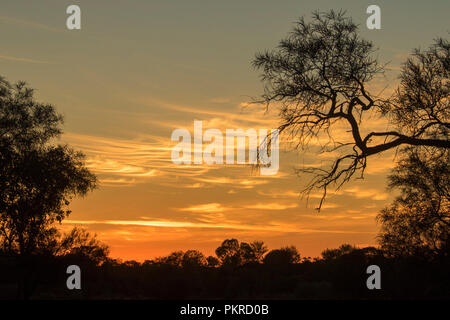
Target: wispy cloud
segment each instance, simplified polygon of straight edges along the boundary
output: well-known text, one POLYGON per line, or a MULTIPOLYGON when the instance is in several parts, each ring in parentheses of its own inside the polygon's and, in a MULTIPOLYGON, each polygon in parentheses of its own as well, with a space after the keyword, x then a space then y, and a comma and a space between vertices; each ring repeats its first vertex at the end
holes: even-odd
POLYGON ((264 179, 264 180, 257 177, 253 178, 241 178, 243 179, 225 177, 221 176, 217 177, 212 176, 207 178, 201 177, 195 178, 195 180, 205 183, 216 185, 231 185, 234 187, 244 189, 251 189, 259 185, 267 184, 269 181, 264 179))
POLYGON ((257 193, 265 197, 274 198, 300 198, 301 195, 299 191, 283 190, 271 190, 267 191, 263 190, 261 190, 257 193))
POLYGON ((157 137, 148 137, 145 139, 139 139, 133 140, 108 138, 68 133, 63 137, 71 145, 78 149, 83 150, 87 156, 86 164, 89 169, 100 175, 100 182, 109 185, 113 184, 126 185, 132 185, 143 179, 159 176, 165 174, 161 169, 172 166, 170 159, 170 150, 165 139, 157 137))
MULTIPOLYGON (((163 108, 165 110, 175 111, 180 114, 189 114, 189 119, 194 115, 196 115, 198 119, 204 121, 204 127, 215 128, 219 129, 230 128, 236 129, 239 128, 245 129, 250 128, 277 128, 278 118, 266 112, 265 108, 260 108, 256 110, 246 110, 237 104, 235 107, 225 109, 227 110, 225 111, 212 108, 207 109, 194 106, 183 105, 162 100, 150 97, 142 97, 129 102, 137 103, 146 106, 163 108)), ((226 100, 219 100, 212 103, 217 105, 218 101, 224 104, 226 100)))
POLYGON ((207 204, 198 205, 177 209, 181 211, 198 212, 204 212, 209 213, 218 212, 222 212, 226 210, 228 210, 231 208, 227 208, 218 203, 209 203, 207 204))
POLYGON ((296 203, 285 204, 281 203, 256 203, 258 204, 247 205, 243 208, 249 209, 268 210, 282 210, 294 208, 298 207, 298 204, 296 203))
POLYGON ((0 60, 5 60, 9 61, 26 63, 39 64, 57 64, 57 63, 46 61, 39 60, 27 58, 18 57, 10 56, 0 55, 0 60))
POLYGON ((48 31, 57 32, 62 32, 66 31, 63 27, 59 28, 32 21, 15 18, 12 17, 0 16, 0 21, 5 23, 18 25, 28 27, 35 29, 39 29, 48 31))
POLYGON ((369 198, 373 200, 385 200, 387 199, 389 195, 388 194, 384 192, 380 192, 379 190, 370 188, 369 189, 365 189, 358 186, 352 186, 354 187, 344 189, 342 193, 348 194, 354 197, 359 198, 369 198))
POLYGON ((241 189, 251 189, 259 185, 267 184, 271 178, 277 178, 286 175, 281 172, 274 176, 267 177, 253 176, 249 165, 226 165, 188 164, 178 165, 173 163, 171 157, 172 148, 176 143, 168 137, 150 136, 140 136, 133 139, 124 139, 110 138, 72 133, 66 133, 63 140, 77 149, 82 150, 87 156, 86 164, 88 168, 100 175, 100 181, 107 179, 110 184, 116 181, 122 185, 124 180, 113 180, 124 177, 136 179, 128 180, 127 183, 137 183, 153 177, 168 176, 175 179, 174 173, 179 177, 189 177, 192 181, 184 181, 181 185, 179 181, 175 187, 197 188, 201 186, 222 185, 231 185, 241 189), (229 174, 218 171, 232 170, 239 176, 238 170, 247 172, 249 178, 228 178, 229 174), (205 175, 211 171, 217 171, 217 175, 205 175))
POLYGON ((63 224, 76 225, 94 225, 98 224, 122 226, 158 227, 165 228, 196 228, 219 229, 253 230, 270 231, 284 232, 288 233, 293 232, 314 233, 347 234, 364 234, 371 233, 373 232, 359 231, 354 231, 334 229, 323 229, 303 228, 292 225, 286 224, 267 223, 263 225, 237 224, 231 224, 201 223, 181 221, 165 220, 64 220, 63 224))

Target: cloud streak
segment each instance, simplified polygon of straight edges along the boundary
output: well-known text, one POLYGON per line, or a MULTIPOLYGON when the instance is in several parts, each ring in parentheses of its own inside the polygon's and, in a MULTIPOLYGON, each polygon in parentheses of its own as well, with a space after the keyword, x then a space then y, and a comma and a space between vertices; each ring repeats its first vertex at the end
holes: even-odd
POLYGON ((105 225, 122 226, 158 227, 165 228, 179 228, 224 229, 247 230, 273 231, 289 233, 291 232, 314 233, 347 234, 345 233, 356 234, 370 234, 373 232, 361 231, 355 231, 332 229, 322 229, 302 228, 284 224, 274 224, 274 223, 263 225, 237 224, 219 224, 190 222, 182 221, 160 220, 64 220, 63 224, 76 225, 97 225, 101 224, 105 225))
POLYGON ((32 59, 28 58, 24 58, 11 56, 0 55, 0 60, 5 60, 15 62, 19 62, 37 64, 58 64, 56 63, 45 61, 32 59))

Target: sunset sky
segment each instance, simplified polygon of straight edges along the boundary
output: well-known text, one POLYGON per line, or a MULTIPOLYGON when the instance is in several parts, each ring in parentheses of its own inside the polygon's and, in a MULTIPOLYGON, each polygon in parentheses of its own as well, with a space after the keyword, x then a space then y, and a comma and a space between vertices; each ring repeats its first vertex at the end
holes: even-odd
MULTIPOLYGON (((135 1, 73 1, 49 0, 33 1, 16 0, 0 2, 0 74, 10 81, 25 80, 36 90, 37 100, 53 104, 65 116, 64 134, 60 141, 85 152, 87 166, 99 177, 99 188, 85 198, 74 200, 70 207, 73 212, 61 227, 66 230, 74 225, 83 225, 111 247, 111 256, 116 258, 142 260, 168 254, 175 250, 197 249, 209 255, 226 238, 236 238, 241 241, 264 240, 271 249, 291 244, 297 247, 302 256, 319 256, 322 250, 348 243, 361 246, 375 245, 378 227, 374 218, 395 196, 386 189, 386 175, 393 166, 394 154, 390 153, 370 158, 364 180, 356 180, 329 197, 320 213, 315 210, 321 193, 312 193, 308 203, 299 193, 309 178, 295 175, 295 167, 327 165, 334 154, 318 154, 316 145, 306 151, 294 151, 283 136, 280 143, 280 170, 276 176, 261 176, 249 166, 227 165, 174 165, 171 160, 171 149, 176 143, 170 139, 173 129, 185 128, 192 132, 194 120, 202 120, 204 129, 276 128, 278 123, 276 109, 266 113, 259 105, 247 105, 251 98, 260 95, 263 89, 258 72, 252 69, 251 62, 256 52, 273 48, 285 37, 298 17, 304 15, 308 18, 313 10, 344 9, 360 26, 361 35, 377 45, 379 62, 389 62, 385 76, 374 80, 371 86, 372 92, 387 95, 395 87, 400 66, 414 47, 427 48, 437 36, 448 36, 450 2, 445 0, 425 1, 233 1, 165 1, 161 0, 135 1), (82 30, 72 31, 66 29, 66 7, 78 3, 82 12, 82 30), (371 3, 381 6, 382 30, 368 30, 366 9, 371 3)), ((385 123, 377 119, 368 119, 371 126, 385 128, 385 123)), ((345 128, 338 128, 335 134, 346 135, 345 128)))

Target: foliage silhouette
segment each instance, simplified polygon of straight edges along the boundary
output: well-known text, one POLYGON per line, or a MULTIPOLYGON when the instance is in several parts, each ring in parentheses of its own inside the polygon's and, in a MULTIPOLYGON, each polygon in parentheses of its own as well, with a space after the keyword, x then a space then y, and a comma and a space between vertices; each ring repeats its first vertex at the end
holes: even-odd
POLYGON ((100 265, 107 261, 109 253, 109 247, 97 240, 96 235, 92 235, 84 229, 76 227, 74 227, 71 231, 63 236, 57 243, 56 249, 53 254, 57 256, 70 256, 76 259, 84 258, 92 262, 96 265, 100 265))
POLYGON ((182 268, 196 268, 207 265, 207 261, 203 254, 200 251, 196 250, 189 250, 184 253, 181 263, 182 268))
POLYGON ((215 252, 220 261, 222 265, 226 266, 235 267, 245 264, 252 263, 258 263, 262 261, 263 255, 267 252, 267 248, 262 241, 254 241, 250 243, 244 243, 246 242, 239 243, 239 241, 235 239, 227 239, 217 248, 215 252))
MULTIPOLYGON (((372 247, 360 248, 347 244, 335 249, 325 249, 323 258, 300 260, 298 251, 291 246, 273 250, 266 254, 260 262, 245 263, 231 268, 227 261, 223 264, 213 266, 206 263, 203 254, 197 250, 177 251, 169 255, 140 263, 136 261, 122 261, 108 258, 99 263, 96 257, 88 254, 83 258, 71 254, 72 250, 59 251, 59 255, 33 255, 34 270, 29 274, 30 298, 35 299, 210 299, 365 299, 450 298, 450 277, 448 273, 449 261, 444 259, 439 261, 418 259, 412 256, 393 257, 381 250, 372 247), (64 287, 67 276, 65 270, 69 264, 78 264, 82 271, 82 291, 68 290, 64 287), (380 266, 382 273, 382 290, 368 290, 365 283, 367 278, 366 267, 372 264, 380 266)), ((8 255, 0 255, 0 298, 14 298, 22 275, 15 260, 11 260, 8 255)), ((103 246, 89 238, 80 242, 103 246)), ((87 235, 84 231, 77 230, 73 233, 87 235)), ((65 242, 64 236, 59 238, 60 244, 65 242)), ((78 241, 68 241, 77 247, 78 241)), ((96 250, 92 249, 83 252, 91 252, 96 250)))
POLYGON ((264 262, 265 264, 277 267, 291 264, 300 262, 300 255, 297 251, 296 246, 285 247, 280 249, 276 249, 269 252, 267 254, 264 258, 264 262))
POLYGON ((352 252, 357 249, 357 248, 349 244, 344 244, 339 247, 340 248, 334 249, 328 249, 324 250, 321 254, 324 260, 333 260, 338 258, 346 254, 348 254, 352 252))
POLYGON ((442 256, 448 256, 450 251, 450 172, 449 167, 450 161, 449 150, 438 150, 431 148, 420 150, 416 148, 406 150, 406 154, 389 177, 390 187, 400 189, 401 193, 391 206, 384 209, 377 218, 381 225, 379 239, 382 249, 392 256, 415 256, 430 259, 442 256))
POLYGON ((261 78, 264 84, 264 93, 260 99, 255 99, 256 103, 279 107, 281 122, 279 127, 280 133, 285 132, 291 135, 297 149, 316 145, 312 140, 319 138, 328 138, 328 143, 322 143, 321 152, 331 152, 340 153, 329 169, 305 167, 300 173, 312 174, 313 178, 305 190, 306 195, 315 188, 323 189, 323 195, 318 208, 322 207, 328 188, 334 186, 338 188, 348 181, 357 173, 364 174, 368 157, 403 145, 418 146, 429 146, 449 150, 449 119, 450 113, 449 98, 450 46, 447 40, 439 39, 426 51, 416 50, 403 66, 400 76, 401 82, 394 94, 387 99, 370 91, 369 86, 371 81, 384 72, 384 66, 380 65, 374 56, 375 50, 371 42, 360 38, 357 25, 343 12, 330 11, 325 13, 315 12, 312 16, 312 21, 308 22, 302 17, 295 25, 288 37, 282 40, 276 49, 257 54, 253 62, 255 68, 261 71, 261 78), (378 131, 370 123, 375 118, 384 119, 390 130, 378 131), (336 134, 335 127, 343 124, 348 128, 351 135, 336 134))
POLYGON ((54 222, 60 222, 71 212, 66 208, 74 196, 82 196, 95 187, 96 178, 84 165, 82 153, 74 151, 65 145, 54 145, 53 140, 61 135, 62 118, 55 110, 53 106, 36 102, 33 96, 33 90, 23 82, 12 84, 0 77, 0 243, 4 250, 25 255, 33 254, 45 248, 55 231, 52 226, 54 222))

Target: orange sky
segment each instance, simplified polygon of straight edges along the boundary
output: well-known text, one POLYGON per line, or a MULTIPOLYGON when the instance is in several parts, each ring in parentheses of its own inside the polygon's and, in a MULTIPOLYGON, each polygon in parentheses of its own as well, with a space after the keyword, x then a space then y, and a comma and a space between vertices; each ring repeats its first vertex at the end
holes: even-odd
MULTIPOLYGON (((294 172, 297 166, 327 166, 334 154, 316 154, 321 140, 313 141, 312 149, 302 152, 293 151, 285 136, 280 141, 280 170, 276 176, 261 176, 249 166, 225 165, 174 165, 171 160, 171 132, 177 128, 185 128, 192 132, 194 120, 202 120, 204 129, 277 128, 277 111, 267 112, 246 102, 262 92, 262 86, 250 63, 256 51, 272 48, 287 34, 298 17, 316 10, 345 9, 361 26, 361 34, 380 48, 378 56, 381 62, 390 62, 385 77, 378 78, 370 85, 373 92, 387 95, 395 86, 395 79, 401 63, 414 47, 427 47, 436 36, 446 35, 449 1, 436 1, 432 5, 418 1, 382 2, 382 30, 372 31, 364 29, 368 1, 327 1, 245 1, 207 2, 198 0, 177 2, 156 1, 77 1, 82 11, 82 31, 65 30, 65 8, 72 2, 49 0, 34 2, 20 0, 1 3, 0 24, 1 45, 0 52, 0 74, 11 81, 26 80, 36 91, 38 100, 54 104, 65 117, 65 133, 61 140, 87 154, 86 164, 99 178, 99 188, 85 198, 74 200, 70 207, 73 212, 61 227, 66 230, 74 225, 83 225, 111 247, 111 256, 126 259, 145 260, 177 250, 198 249, 209 255, 226 238, 236 238, 241 241, 264 240, 271 249, 287 245, 296 245, 302 256, 318 256, 322 250, 346 243, 363 246, 376 244, 377 229, 375 216, 394 196, 385 189, 386 175, 393 164, 394 155, 390 153, 370 158, 365 178, 345 185, 339 192, 330 195, 320 213, 314 210, 321 194, 313 193, 308 202, 298 193, 308 181, 307 177, 297 177, 294 172)), ((382 120, 368 118, 371 127, 386 128, 382 120)), ((334 135, 347 136, 346 128, 338 127, 334 135)))
MULTIPOLYGON (((166 254, 176 249, 199 249, 208 254, 212 254, 221 241, 227 238, 237 238, 242 241, 263 240, 272 248, 294 243, 304 256, 317 256, 325 247, 334 247, 346 242, 361 246, 374 244, 377 229, 374 219, 378 211, 392 198, 385 190, 385 175, 393 164, 393 154, 388 154, 371 159, 365 180, 346 185, 338 192, 329 196, 320 214, 315 209, 321 196, 320 190, 311 194, 308 202, 301 198, 300 192, 309 178, 296 176, 294 170, 299 164, 309 166, 327 165, 334 158, 334 154, 317 154, 319 141, 313 142, 310 151, 300 153, 293 151, 285 137, 281 138, 280 169, 277 175, 262 176, 248 165, 174 165, 171 160, 171 149, 177 143, 170 140, 170 131, 177 127, 186 128, 192 132, 192 119, 202 119, 204 128, 217 128, 224 133, 226 128, 275 127, 276 115, 265 114, 256 107, 244 110, 240 105, 217 112, 210 109, 197 109, 183 106, 160 103, 166 113, 175 110, 184 114, 184 119, 170 125, 154 122, 151 126, 160 126, 168 133, 156 136, 138 134, 132 139, 109 138, 69 133, 63 139, 88 155, 87 166, 99 175, 101 187, 86 198, 74 201, 72 205, 73 213, 64 225, 83 225, 97 233, 100 239, 111 245, 113 256, 140 260, 166 254)), ((336 135, 346 136, 345 128, 337 128, 336 135)), ((154 110, 159 105, 154 102, 147 102, 154 110)), ((144 115, 141 121, 147 121, 144 115)))

